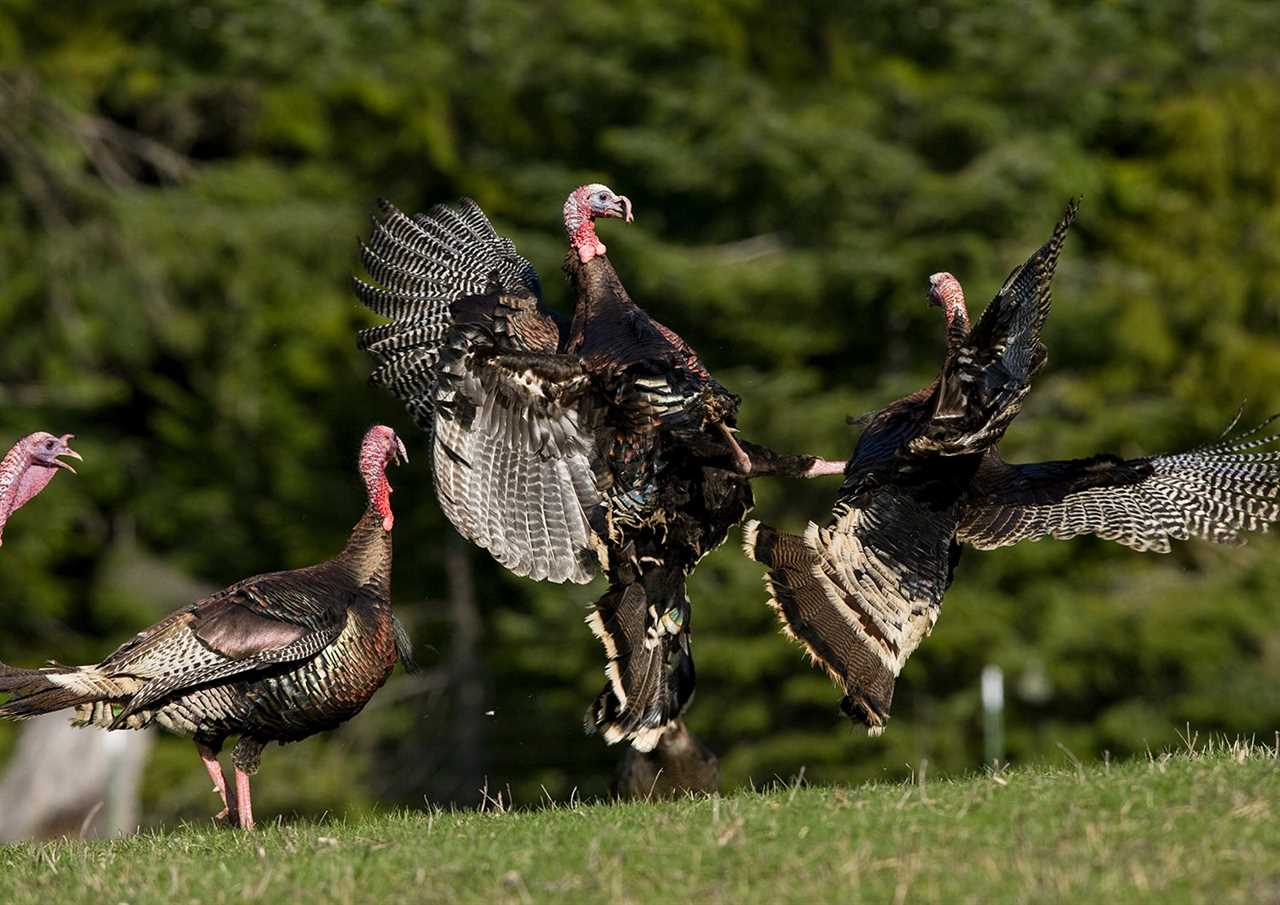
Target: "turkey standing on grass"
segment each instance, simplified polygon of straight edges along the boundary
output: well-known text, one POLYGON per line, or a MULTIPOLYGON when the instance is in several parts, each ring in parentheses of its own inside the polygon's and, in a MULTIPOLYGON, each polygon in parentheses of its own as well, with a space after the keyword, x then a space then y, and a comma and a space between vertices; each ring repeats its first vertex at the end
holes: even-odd
POLYGON ((1061 247, 1078 208, 1072 202, 1049 242, 1010 276, 976 325, 971 329, 962 289, 952 274, 935 274, 930 281, 929 302, 942 308, 947 321, 947 349, 940 377, 927 387, 888 405, 871 417, 847 465, 831 522, 821 528, 811 523, 803 537, 784 534, 753 521, 746 526, 743 545, 749 557, 771 568, 765 583, 787 634, 800 641, 844 694, 841 710, 877 735, 888 721, 895 680, 909 656, 932 630, 963 543, 984 550, 1047 537, 1063 539, 1091 533, 1143 551, 1168 552, 1170 540, 1197 537, 1221 543, 1241 542, 1240 531, 1263 530, 1280 517, 1280 451, 1257 451, 1280 438, 1262 434, 1271 421, 1230 438, 1235 420, 1218 441, 1184 453, 1125 460, 1106 454, 1085 459, 1015 465, 1004 462, 995 446, 1016 414, 1047 354, 1039 335, 1050 309, 1050 286, 1061 247))
POLYGON ((408 459, 402 443, 388 426, 375 426, 365 435, 358 465, 368 493, 369 505, 338 557, 314 566, 252 577, 176 612, 129 641, 97 665, 78 667, 56 665, 30 671, 0 665, 0 690, 15 694, 0 710, 0 717, 20 719, 75 706, 77 724, 116 729, 140 729, 154 722, 178 734, 192 737, 225 808, 220 814, 248 829, 253 827, 249 777, 257 772, 262 749, 269 741, 292 742, 335 727, 356 715, 388 678, 398 656, 408 668, 411 662, 407 636, 393 617, 390 602, 393 518, 386 465, 408 459), (229 790, 217 756, 227 736, 240 736, 232 754, 236 784, 229 790))
POLYGON ((75 473, 75 467, 58 457, 69 456, 81 461, 81 455, 69 447, 69 442, 75 435, 67 434, 60 437, 44 432, 37 432, 20 439, 0 461, 0 544, 5 523, 12 514, 44 489, 60 469, 75 473))
POLYGON ((471 200, 410 217, 382 201, 361 260, 377 286, 356 278, 355 291, 365 305, 392 322, 360 332, 359 344, 381 363, 370 378, 404 401, 415 422, 432 437, 434 474, 440 505, 457 530, 519 576, 586 583, 600 567, 611 585, 587 620, 606 650, 608 683, 586 715, 586 726, 612 743, 627 739, 640 751, 651 750, 688 704, 694 686, 685 580, 700 558, 720 544, 753 505, 748 478, 768 474, 807 476, 837 473, 844 466, 808 456, 781 456, 732 436, 739 400, 713 379, 688 343, 632 303, 595 232, 596 217, 632 220, 630 200, 593 183, 572 191, 564 207, 564 225, 570 242, 563 269, 578 298, 569 324, 543 305, 537 273, 471 200))

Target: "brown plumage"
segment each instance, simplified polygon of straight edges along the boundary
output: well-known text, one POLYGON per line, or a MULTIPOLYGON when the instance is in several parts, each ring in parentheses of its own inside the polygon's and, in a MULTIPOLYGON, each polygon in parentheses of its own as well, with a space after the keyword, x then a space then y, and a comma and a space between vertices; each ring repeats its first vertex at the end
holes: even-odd
POLYGON ((543 305, 537 274, 471 201, 456 209, 442 206, 411 218, 384 203, 362 258, 374 284, 356 280, 356 292, 367 305, 393 322, 362 332, 359 343, 380 361, 371 379, 402 399, 417 423, 432 436, 434 477, 441 506, 459 532, 518 574, 538 579, 585 582, 602 570, 611 584, 587 622, 606 648, 608 684, 587 715, 587 729, 648 751, 687 704, 694 685, 685 579, 701 556, 718 546, 752 506, 749 475, 822 473, 822 464, 813 457, 784 457, 733 439, 738 399, 713 379, 688 343, 633 304, 594 230, 596 217, 630 218, 630 202, 602 185, 587 185, 568 196, 564 226, 571 242, 564 269, 577 297, 575 311, 568 325, 543 305))
POLYGON ((1261 451, 1280 439, 1259 429, 1229 437, 1235 421, 1218 441, 1185 453, 1124 460, 1106 454, 1080 460, 1011 465, 995 449, 1047 357, 1039 335, 1049 311, 1051 283, 1058 255, 1077 210, 1073 202, 1048 243, 1012 274, 971 331, 960 286, 949 273, 932 278, 930 298, 947 316, 947 349, 940 377, 932 385, 892 403, 871 417, 849 461, 831 519, 823 528, 811 523, 804 536, 792 536, 752 521, 744 531, 746 555, 770 567, 765 585, 786 632, 801 642, 842 691, 844 712, 877 734, 888 720, 896 676, 935 623, 963 544, 986 550, 1028 539, 1094 534, 1141 550, 1168 551, 1170 540, 1197 537, 1221 543, 1241 542, 1241 532, 1265 529, 1280 518, 1280 450, 1261 451))
POLYGON ((53 666, 32 670, 0 666, 0 690, 14 694, 0 709, 0 717, 19 719, 74 706, 78 724, 136 730, 155 723, 178 734, 193 738, 225 807, 221 815, 251 829, 253 822, 248 778, 257 771, 262 748, 269 742, 292 742, 335 727, 357 714, 388 677, 398 656, 410 663, 407 638, 392 616, 390 601, 392 515, 385 467, 405 455, 403 446, 390 428, 377 426, 369 430, 361 447, 360 466, 370 503, 339 556, 318 565, 249 578, 178 611, 134 637, 98 664, 79 667, 53 666), (232 755, 236 777, 235 790, 228 790, 216 756, 228 736, 240 736, 232 755))
POLYGON ((687 727, 683 720, 675 720, 652 751, 643 753, 630 746, 625 750, 613 788, 615 796, 625 800, 643 800, 678 797, 692 793, 711 794, 719 791, 720 771, 717 757, 687 727))

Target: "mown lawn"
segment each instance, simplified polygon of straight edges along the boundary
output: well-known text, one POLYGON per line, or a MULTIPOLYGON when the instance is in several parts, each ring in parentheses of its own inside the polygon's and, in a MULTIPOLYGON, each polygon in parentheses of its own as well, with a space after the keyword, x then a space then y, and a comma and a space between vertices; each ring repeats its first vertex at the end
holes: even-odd
POLYGON ((251 835, 193 825, 112 842, 65 841, 3 848, 0 903, 22 903, 441 902, 445 903, 658 902, 680 905, 756 902, 1280 902, 1280 762, 1273 748, 1251 745, 1222 746, 1105 767, 1021 769, 948 781, 838 788, 787 787, 669 803, 559 806, 527 811, 399 812, 360 820, 266 826, 251 835))

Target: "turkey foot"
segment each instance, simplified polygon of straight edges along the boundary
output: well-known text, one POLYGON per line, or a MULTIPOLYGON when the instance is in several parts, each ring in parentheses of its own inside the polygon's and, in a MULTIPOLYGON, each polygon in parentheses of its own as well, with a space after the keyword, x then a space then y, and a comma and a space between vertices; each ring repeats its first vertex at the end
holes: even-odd
POLYGON ((843 474, 846 466, 845 461, 837 461, 821 459, 816 459, 803 474, 802 477, 809 478, 834 475, 843 474))

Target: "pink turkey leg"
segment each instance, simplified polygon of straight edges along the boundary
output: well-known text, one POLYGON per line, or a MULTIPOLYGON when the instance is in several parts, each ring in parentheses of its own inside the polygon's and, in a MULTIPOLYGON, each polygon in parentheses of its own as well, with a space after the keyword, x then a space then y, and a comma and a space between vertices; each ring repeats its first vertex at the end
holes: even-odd
POLYGON ((214 791, 218 794, 223 805, 223 810, 215 816, 218 821, 228 817, 232 809, 227 799, 227 790, 225 778, 221 765, 212 749, 197 742, 196 744, 200 757, 213 783, 214 791))
POLYGON ((242 829, 250 830, 254 829, 254 822, 251 803, 250 776, 238 767, 235 770, 235 795, 239 820, 239 824, 242 829))

